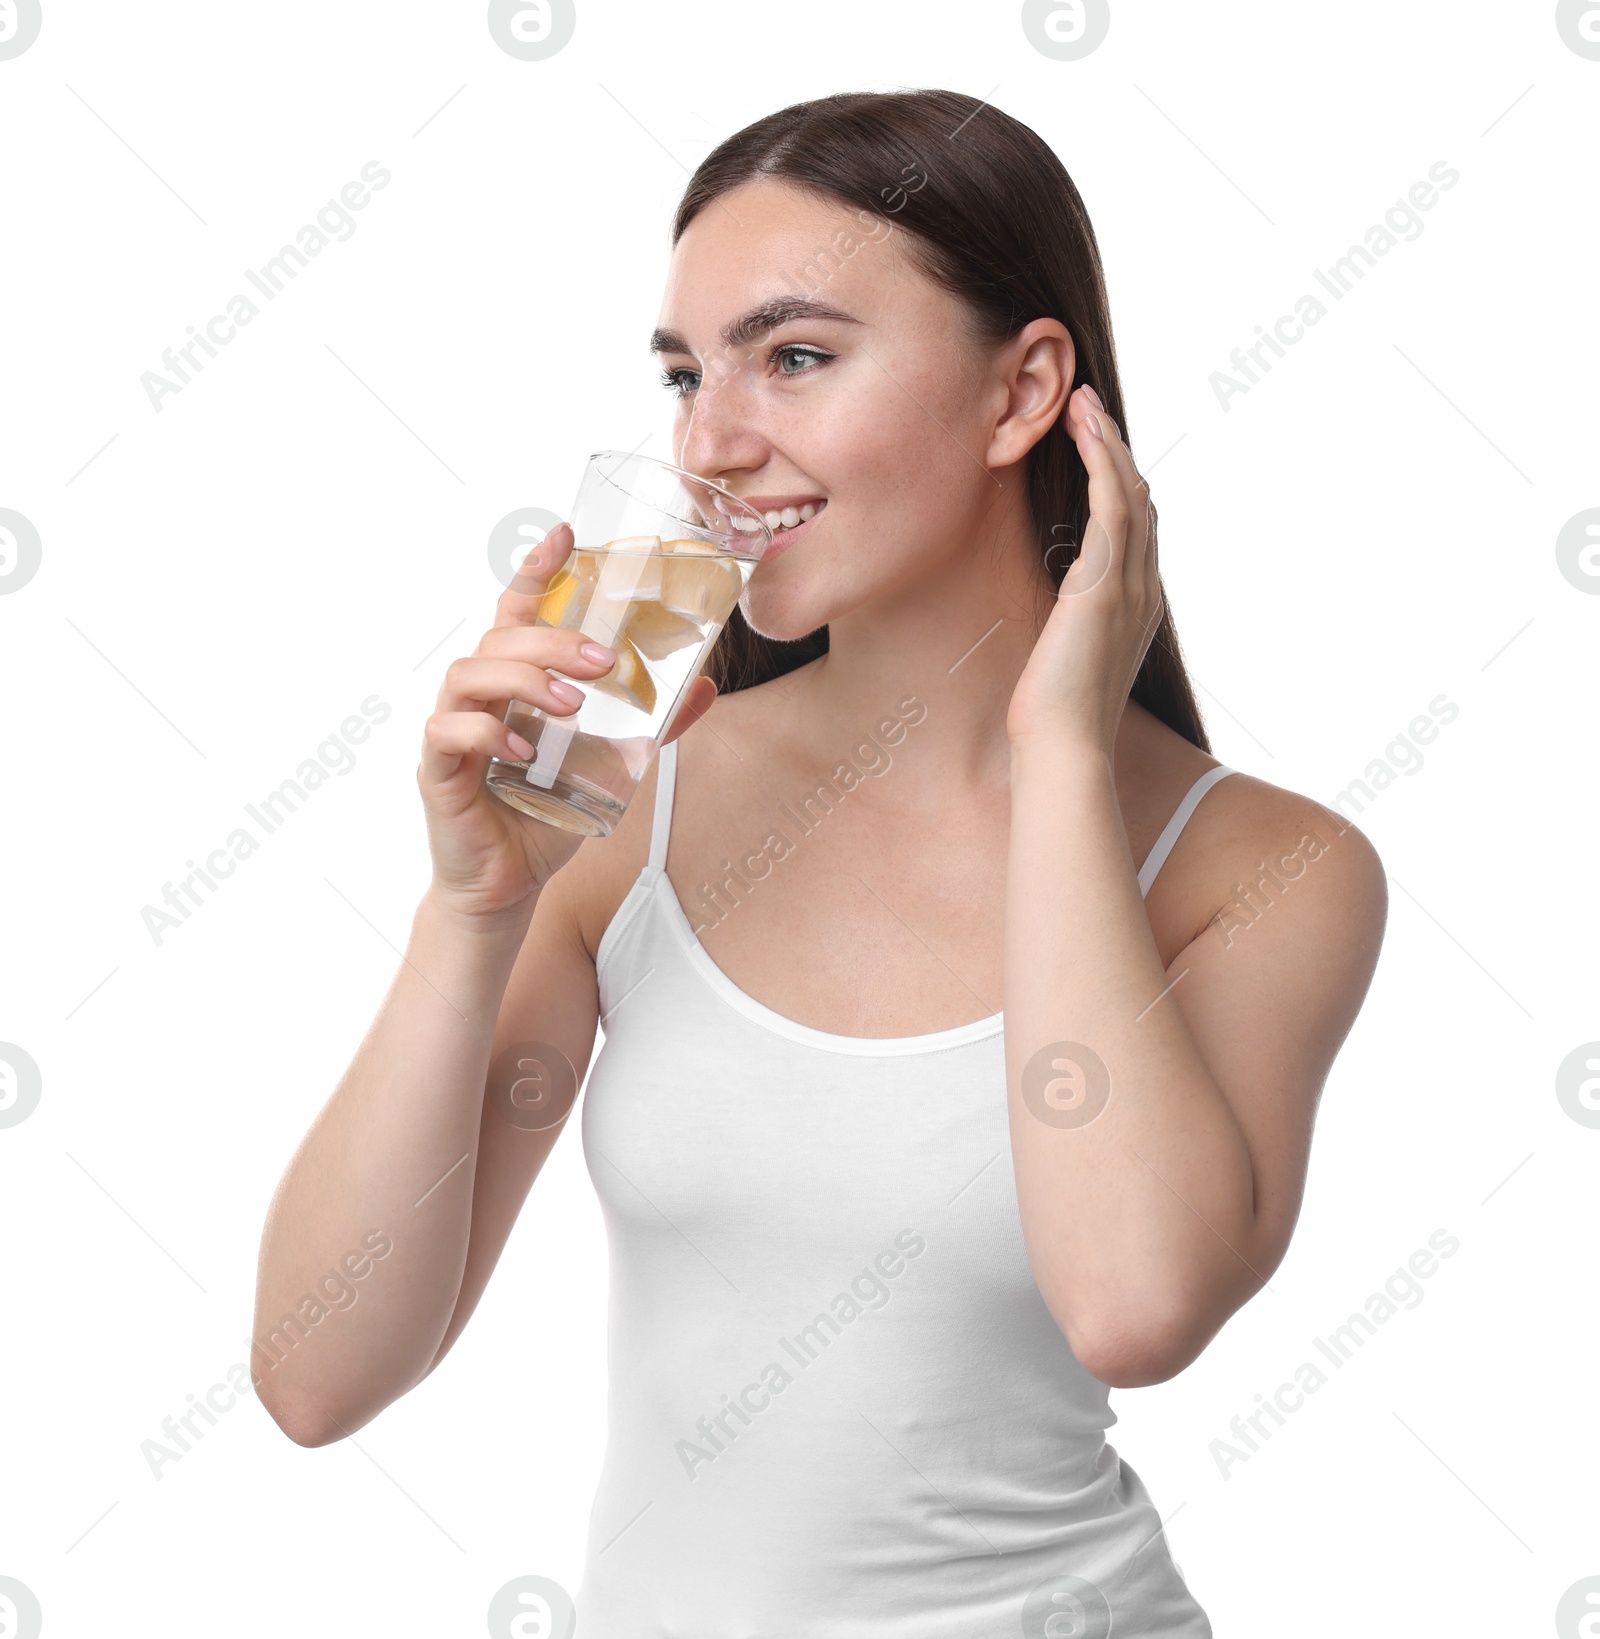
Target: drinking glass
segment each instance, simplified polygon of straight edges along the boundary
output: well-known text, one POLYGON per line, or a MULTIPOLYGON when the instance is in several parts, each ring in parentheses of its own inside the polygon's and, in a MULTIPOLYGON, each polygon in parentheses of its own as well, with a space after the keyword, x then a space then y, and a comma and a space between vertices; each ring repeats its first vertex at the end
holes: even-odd
POLYGON ((526 814, 584 836, 604 836, 614 831, 685 695, 773 536, 761 515, 721 486, 653 457, 606 450, 590 456, 570 518, 575 546, 545 589, 536 623, 579 632, 619 654, 612 671, 597 679, 567 679, 585 698, 574 713, 559 717, 513 699, 503 721, 536 749, 527 763, 492 758, 486 778, 495 795, 526 814))

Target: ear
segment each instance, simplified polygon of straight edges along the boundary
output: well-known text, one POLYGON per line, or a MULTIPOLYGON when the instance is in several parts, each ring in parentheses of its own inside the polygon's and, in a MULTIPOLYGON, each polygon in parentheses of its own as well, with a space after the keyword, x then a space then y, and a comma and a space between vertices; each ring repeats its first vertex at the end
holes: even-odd
POLYGON ((709 710, 718 693, 715 683, 709 678, 702 675, 693 682, 682 705, 662 739, 662 745, 672 742, 709 710))
POLYGON ((1002 347, 995 360, 1007 390, 1005 412, 994 428, 988 459, 993 465, 1009 465, 1026 455, 1064 415, 1076 370, 1076 351, 1070 332, 1056 319, 1043 318, 1031 321, 1002 347))

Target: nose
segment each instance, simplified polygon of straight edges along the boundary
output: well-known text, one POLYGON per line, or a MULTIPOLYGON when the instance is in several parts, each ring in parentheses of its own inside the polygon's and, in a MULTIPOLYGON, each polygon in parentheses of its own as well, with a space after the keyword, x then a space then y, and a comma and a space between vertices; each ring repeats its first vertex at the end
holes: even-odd
POLYGON ((677 431, 675 464, 687 471, 724 483, 738 473, 757 470, 767 458, 764 441, 754 421, 752 399, 742 371, 713 358, 702 373, 700 385, 685 401, 687 407, 677 431))

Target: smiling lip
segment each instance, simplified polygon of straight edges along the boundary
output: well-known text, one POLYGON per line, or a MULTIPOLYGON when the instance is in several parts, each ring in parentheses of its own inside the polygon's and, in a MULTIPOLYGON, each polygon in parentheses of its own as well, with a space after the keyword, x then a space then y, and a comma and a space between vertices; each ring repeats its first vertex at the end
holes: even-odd
MULTIPOLYGON (((771 540, 758 562, 764 562, 778 554, 799 539, 826 509, 828 498, 810 494, 766 494, 739 496, 735 498, 752 510, 763 515, 792 507, 797 509, 809 504, 815 507, 812 517, 790 527, 781 526, 772 531, 771 540)), ((721 498, 714 495, 713 500, 717 510, 726 515, 729 510, 721 498)), ((734 530, 736 536, 743 532, 734 530)))
MULTIPOLYGON (((762 562, 776 555, 798 539, 826 509, 827 499, 813 494, 773 495, 740 496, 739 499, 760 514, 811 504, 817 508, 812 517, 792 527, 780 527, 773 531, 771 543, 761 557, 762 562)), ((719 499, 717 503, 719 510, 727 511, 719 499)))
POLYGON ((826 510, 825 500, 818 507, 812 518, 792 527, 783 527, 773 532, 772 542, 760 559, 760 563, 765 563, 786 549, 800 538, 819 520, 826 510))

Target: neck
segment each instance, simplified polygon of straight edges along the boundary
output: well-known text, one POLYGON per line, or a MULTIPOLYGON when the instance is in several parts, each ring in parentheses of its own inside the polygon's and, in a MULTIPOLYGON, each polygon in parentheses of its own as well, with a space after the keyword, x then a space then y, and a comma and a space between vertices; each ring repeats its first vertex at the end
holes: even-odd
MULTIPOLYGON (((808 762, 831 765, 867 736, 889 745, 900 775, 893 783, 898 803, 925 810, 945 808, 955 792, 971 797, 1003 793, 1010 788, 1010 747, 1005 725, 1010 698, 1057 598, 1026 510, 1023 489, 1007 484, 1002 502, 937 543, 931 541, 912 572, 876 588, 872 599, 829 621, 829 652, 778 685, 788 695, 787 730, 808 762)), ((1131 701, 1123 711, 1114 748, 1114 765, 1130 774, 1143 762, 1162 725, 1131 701)))

